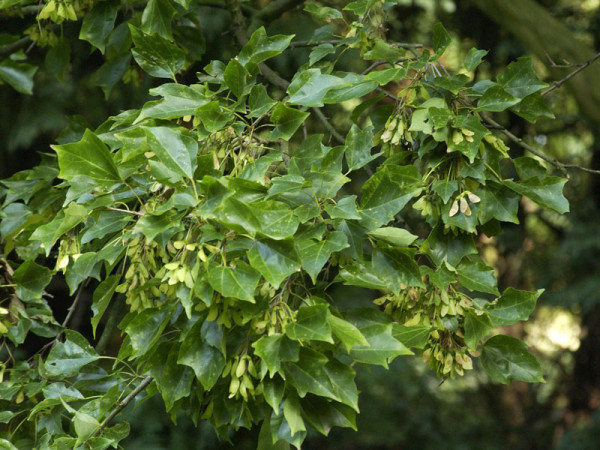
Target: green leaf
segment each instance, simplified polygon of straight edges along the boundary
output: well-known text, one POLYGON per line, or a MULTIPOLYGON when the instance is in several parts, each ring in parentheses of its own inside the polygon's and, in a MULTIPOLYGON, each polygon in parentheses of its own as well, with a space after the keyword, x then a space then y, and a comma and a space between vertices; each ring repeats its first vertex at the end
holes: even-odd
POLYGON ((82 254, 73 262, 69 266, 65 274, 65 279, 69 287, 70 295, 74 294, 78 286, 84 281, 91 277, 100 280, 100 270, 102 261, 98 258, 96 252, 87 252, 82 254))
POLYGON ((517 290, 510 287, 508 287, 496 302, 486 304, 486 309, 494 325, 510 325, 522 320, 527 320, 535 307, 538 298, 544 292, 543 288, 535 292, 517 290))
POLYGON ((173 39, 171 27, 173 17, 178 13, 169 0, 149 0, 144 9, 142 16, 141 25, 140 29, 149 35, 157 35, 169 40, 173 39))
POLYGON ((519 202, 520 196, 505 188, 501 185, 492 181, 488 181, 485 186, 481 186, 477 191, 477 195, 481 198, 480 207, 480 223, 483 224, 494 218, 501 221, 510 222, 518 224, 519 222, 517 215, 519 206, 519 202))
POLYGON ((93 296, 93 300, 91 308, 93 313, 93 316, 91 320, 92 330, 95 338, 97 327, 112 298, 116 288, 120 282, 121 276, 119 275, 113 274, 102 281, 95 290, 93 296))
POLYGON ((445 204, 452 198, 454 193, 458 190, 458 182, 455 180, 435 180, 432 186, 433 190, 435 191, 445 204))
POLYGON ((273 287, 277 289, 283 280, 300 269, 300 259, 297 253, 292 240, 282 240, 278 241, 267 239, 256 241, 248 252, 248 256, 251 266, 258 270, 273 287))
POLYGON ((553 177, 549 176, 542 179, 537 178, 531 178, 518 183, 511 180, 504 180, 503 183, 512 190, 520 194, 528 197, 537 204, 563 214, 569 211, 569 203, 563 194, 563 188, 568 179, 557 177, 553 177))
POLYGON ((309 275, 314 283, 316 283, 316 279, 321 270, 329 259, 332 253, 340 251, 348 246, 347 238, 341 231, 336 231, 328 234, 327 238, 319 241, 314 239, 301 239, 296 241, 296 247, 302 263, 302 267, 309 275))
POLYGON ((488 89, 477 102, 477 109, 483 111, 489 111, 496 112, 503 111, 515 105, 520 102, 520 99, 513 96, 506 91, 502 86, 497 85, 488 89))
POLYGON ((322 397, 330 398, 337 401, 342 401, 335 392, 329 377, 323 368, 327 362, 328 358, 317 352, 306 347, 301 347, 300 352, 300 357, 298 363, 290 363, 285 365, 284 370, 286 381, 295 387, 300 397, 304 397, 308 392, 322 397))
POLYGON ((167 412, 171 410, 177 400, 187 397, 189 397, 194 375, 193 371, 188 367, 178 364, 178 352, 170 347, 165 363, 164 361, 164 353, 159 351, 154 356, 160 358, 160 363, 152 365, 150 372, 154 379, 165 403, 165 407, 167 412))
POLYGON ((285 398, 283 410, 284 416, 286 420, 290 427, 291 435, 295 435, 297 432, 306 431, 306 427, 302 418, 302 408, 301 408, 298 396, 295 393, 291 392, 285 398))
POLYGON ((436 23, 433 28, 432 46, 437 55, 441 55, 452 42, 451 37, 441 23, 436 23))
POLYGON ((254 303, 254 292, 260 279, 260 273, 250 266, 242 261, 237 260, 228 266, 213 265, 208 272, 208 281, 213 288, 224 296, 236 298, 254 303))
POLYGON ((77 375, 82 367, 92 362, 97 360, 99 356, 82 335, 72 330, 65 329, 65 342, 58 342, 52 347, 44 365, 45 370, 51 377, 68 377, 77 375))
POLYGON ((356 425, 355 420, 356 412, 350 407, 315 396, 311 395, 307 395, 301 402, 303 409, 304 417, 311 427, 326 436, 334 426, 350 428, 356 430, 356 425))
POLYGON ((368 232, 369 235, 380 241, 383 241, 397 247, 406 247, 412 244, 418 237, 412 234, 406 230, 401 228, 391 227, 383 227, 376 230, 368 232))
POLYGON ((313 66, 317 62, 324 58, 326 56, 330 54, 335 53, 337 49, 333 45, 329 43, 324 43, 326 44, 321 44, 317 46, 312 49, 309 55, 309 66, 313 66))
POLYGON ((233 93, 236 97, 240 98, 243 94, 247 83, 247 79, 249 75, 245 68, 235 59, 231 59, 227 65, 223 74, 225 83, 233 93))
POLYGON ((35 66, 25 63, 20 63, 9 59, 5 59, 0 62, 0 80, 8 84, 18 92, 25 94, 32 95, 33 87, 33 78, 38 68, 35 66))
POLYGON ((536 123, 538 118, 545 118, 554 119, 555 117, 553 113, 544 102, 542 95, 538 92, 537 92, 522 99, 520 103, 511 108, 512 111, 532 123, 536 123))
POLYGON ((363 17, 371 7, 375 4, 375 0, 356 0, 358 1, 353 1, 344 6, 343 10, 352 12, 359 17, 363 17))
POLYGON ((288 107, 279 102, 271 115, 271 123, 277 126, 272 131, 270 135, 270 140, 281 139, 286 141, 290 139, 303 122, 308 118, 310 114, 306 112, 303 112, 297 109, 288 107))
POLYGON ((184 134, 183 130, 166 127, 143 127, 149 142, 151 151, 155 153, 159 160, 170 170, 193 181, 198 145, 196 140, 184 134))
POLYGON ((46 251, 46 255, 48 255, 57 239, 83 221, 88 216, 89 212, 87 207, 72 202, 68 207, 63 210, 63 214, 58 215, 49 223, 38 227, 30 237, 31 240, 37 240, 41 242, 43 247, 46 251))
POLYGON ((23 301, 29 301, 39 299, 41 298, 45 287, 50 283, 53 275, 53 271, 45 267, 38 265, 33 261, 29 260, 22 263, 14 273, 12 279, 16 287, 16 293, 18 298, 23 301))
POLYGON ((372 139, 373 135, 373 127, 370 126, 362 130, 353 124, 346 137, 346 143, 345 155, 349 170, 356 170, 366 165, 373 160, 379 157, 382 153, 371 155, 371 149, 373 145, 372 139))
POLYGON ((424 348, 429 339, 430 331, 430 327, 426 326, 406 326, 395 323, 392 330, 392 336, 403 344, 406 348, 424 348))
POLYGON ((79 142, 61 145, 53 145, 52 147, 57 153, 60 170, 59 177, 71 182, 76 177, 85 176, 93 180, 101 187, 109 187, 122 181, 112 155, 101 140, 90 130, 86 129, 82 138, 79 142))
POLYGON ((48 51, 45 58, 45 65, 49 72, 53 74, 62 83, 64 75, 68 68, 70 62, 71 52, 71 47, 68 40, 63 38, 59 40, 57 44, 48 51))
POLYGON ((342 198, 334 205, 326 204, 325 206, 325 210, 329 215, 333 219, 360 219, 360 215, 358 214, 355 195, 350 195, 342 198))
POLYGON ((383 290, 387 290, 388 286, 385 280, 369 265, 356 264, 354 265, 346 265, 340 272, 340 276, 344 281, 346 285, 350 285, 363 287, 371 289, 383 290))
POLYGON ((407 72, 407 68, 396 68, 392 69, 376 70, 371 72, 365 76, 364 80, 369 81, 375 81, 381 86, 385 85, 393 81, 398 82, 406 77, 407 72))
POLYGON ((436 77, 434 80, 434 85, 442 88, 449 91, 454 94, 458 94, 470 80, 469 77, 463 74, 452 76, 446 76, 436 77))
POLYGON ((251 118, 256 118, 260 117, 268 112, 276 103, 268 94, 263 84, 257 84, 253 86, 250 92, 248 100, 248 104, 250 111, 247 116, 251 118))
POLYGON ((232 112, 224 108, 215 100, 198 107, 195 111, 195 115, 200 119, 207 131, 212 132, 220 131, 228 122, 232 120, 233 116, 232 112))
POLYGON ((204 389, 208 390, 212 388, 220 377, 226 363, 224 356, 218 347, 212 345, 203 338, 202 333, 203 322, 197 321, 194 325, 185 338, 180 347, 176 363, 191 367, 204 389))
POLYGON ((282 53, 288 46, 294 35, 277 35, 268 37, 264 27, 260 27, 254 32, 246 45, 242 49, 239 55, 238 60, 246 69, 249 63, 258 64, 282 53))
POLYGON ((300 307, 297 313, 295 322, 289 322, 285 328, 285 335, 291 339, 308 341, 311 340, 318 340, 333 343, 332 334, 332 329, 329 320, 330 313, 327 305, 320 304, 318 305, 300 307))
POLYGON ((421 189, 420 185, 421 179, 414 165, 406 166, 387 165, 378 171, 363 185, 361 190, 360 213, 362 217, 361 224, 371 230, 378 228, 392 220, 412 198, 419 193, 421 189))
POLYGON ((373 253, 372 260, 373 269, 379 278, 384 281, 390 290, 396 294, 398 294, 408 286, 414 286, 423 287, 418 266, 412 257, 400 249, 396 248, 390 248, 388 249, 378 249, 373 253))
POLYGON ((499 295, 497 287, 497 281, 494 274, 494 270, 481 262, 465 260, 457 267, 458 278, 461 284, 466 288, 473 291, 476 291, 499 295))
POLYGON ((328 377, 335 393, 342 403, 349 406, 357 412, 359 411, 358 404, 358 390, 354 380, 355 376, 354 370, 348 365, 334 358, 333 358, 324 366, 324 370, 328 377))
POLYGON ((355 346, 350 351, 350 356, 357 362, 368 364, 380 365, 387 368, 390 360, 400 355, 409 355, 414 354, 400 342, 392 336, 393 324, 382 325, 377 324, 361 328, 360 330, 367 340, 370 346, 355 346))
POLYGON ((102 238, 112 233, 122 230, 127 224, 133 220, 131 215, 129 214, 117 211, 101 211, 98 213, 94 213, 90 219, 95 219, 87 224, 81 235, 81 244, 85 244, 97 239, 102 238))
POLYGON ((335 76, 320 73, 320 69, 308 69, 297 73, 290 84, 287 91, 290 96, 287 103, 310 107, 319 107, 324 106, 323 99, 329 90, 334 88, 349 85, 342 79, 335 76))
POLYGON ((177 72, 183 67, 185 60, 185 52, 165 39, 157 35, 149 35, 129 23, 129 27, 135 47, 131 51, 136 61, 145 72, 154 77, 174 79, 177 72))
POLYGON ((127 324, 124 330, 131 340, 131 345, 135 353, 138 357, 142 356, 148 352, 156 343, 167 324, 171 316, 172 310, 168 308, 164 308, 159 310, 155 309, 146 309, 140 312, 130 313, 133 317, 127 324))
POLYGON ((12 203, 4 207, 0 212, 0 218, 2 219, 0 222, 0 234, 3 239, 23 225, 32 214, 29 208, 25 205, 21 203, 12 203))
POLYGON ((342 13, 338 10, 330 7, 324 6, 320 6, 312 3, 305 5, 304 10, 313 15, 320 21, 328 21, 338 19, 343 19, 342 13))
POLYGON ((87 41, 92 45, 100 50, 104 55, 107 38, 113 29, 117 14, 122 4, 118 1, 109 0, 100 2, 94 4, 91 10, 84 15, 80 32, 79 39, 87 41))
POLYGON ((363 53, 363 58, 368 61, 373 60, 383 59, 392 62, 397 59, 404 55, 404 50, 387 43, 384 39, 376 38, 374 43, 369 50, 363 53))
POLYGON ((449 148, 460 152, 467 156, 472 164, 475 162, 475 159, 479 152, 479 147, 482 140, 485 135, 490 134, 490 131, 482 125, 479 119, 474 116, 459 115, 455 117, 454 124, 456 128, 469 130, 474 133, 472 137, 472 142, 470 142, 465 139, 457 145, 449 138, 447 142, 449 148))
POLYGON ((356 345, 365 346, 369 346, 369 343, 359 329, 349 322, 345 320, 330 314, 329 316, 329 320, 333 333, 342 343, 346 348, 348 352, 356 345))
POLYGON ((197 85, 188 86, 172 83, 165 83, 149 91, 150 95, 163 97, 162 99, 146 103, 134 123, 138 123, 148 118, 165 119, 179 118, 188 115, 192 115, 198 107, 208 103, 203 86, 197 85))
POLYGON ((548 84, 541 82, 538 78, 533 68, 532 57, 521 57, 507 66, 503 73, 497 77, 498 83, 510 94, 518 98, 524 98, 548 86, 548 84))
POLYGON ((271 378, 275 373, 280 372, 281 362, 295 362, 299 360, 299 353, 300 345, 296 342, 281 334, 276 333, 269 336, 264 336, 251 345, 255 348, 254 353, 262 359, 270 373, 271 378))
POLYGON ((475 311, 470 309, 465 311, 464 320, 464 338, 465 342, 469 348, 476 350, 478 342, 488 334, 493 329, 493 325, 489 315, 485 312, 479 310, 479 314, 475 311))
POLYGON ((472 254, 476 254, 477 250, 473 241, 473 237, 468 234, 460 233, 456 236, 451 233, 444 233, 444 226, 436 226, 431 232, 427 240, 428 246, 428 253, 432 258, 436 265, 441 266, 444 262, 448 262, 451 266, 455 266, 461 261, 463 257, 472 254))
POLYGON ((539 382, 544 382, 540 365, 536 358, 528 352, 526 344, 518 339, 503 335, 498 335, 489 339, 483 347, 481 358, 481 362, 483 367, 493 380, 502 383, 507 384, 512 381, 539 382))
POLYGON ((465 58, 465 66, 466 70, 471 71, 480 65, 483 59, 489 52, 485 50, 479 50, 475 48, 471 48, 467 54, 465 58))

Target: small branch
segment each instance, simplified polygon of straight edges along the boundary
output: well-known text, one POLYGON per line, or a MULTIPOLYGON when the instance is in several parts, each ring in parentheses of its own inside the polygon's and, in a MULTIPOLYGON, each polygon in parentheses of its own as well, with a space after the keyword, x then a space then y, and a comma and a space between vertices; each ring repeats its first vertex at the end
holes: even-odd
POLYGON ((103 432, 106 427, 127 405, 141 392, 153 381, 153 377, 147 376, 142 381, 134 390, 121 401, 103 422, 93 435, 92 437, 97 436, 103 432))
MULTIPOLYGON (((89 279, 81 284, 78 288, 74 301, 68 309, 68 312, 62 324, 62 328, 66 328, 74 313, 82 296, 82 294, 85 288, 89 283, 89 279)), ((63 332, 62 331, 56 336, 55 341, 59 339, 63 332)))
POLYGON ((313 106, 312 110, 323 124, 332 136, 341 144, 345 144, 345 140, 343 136, 336 130, 323 113, 319 108, 313 106))
POLYGON ((481 115, 484 121, 500 131, 512 141, 520 146, 524 149, 556 167, 564 170, 569 169, 575 169, 594 174, 600 175, 600 170, 591 169, 581 166, 573 164, 566 164, 552 158, 537 150, 509 131, 504 127, 487 116, 481 115))
POLYGON ((124 299, 119 296, 113 301, 115 303, 110 312, 109 317, 99 338, 95 349, 98 354, 102 355, 104 354, 113 334, 117 328, 118 323, 121 321, 126 310, 126 305, 124 299))
POLYGON ((563 84, 583 70, 589 66, 594 62, 600 58, 600 52, 593 57, 584 63, 583 63, 576 69, 570 73, 565 77, 557 82, 552 83, 550 87, 541 92, 541 95, 544 96, 556 89, 557 89, 563 84))
POLYGON ((234 34, 241 48, 248 42, 248 37, 245 28, 246 26, 245 21, 240 5, 237 0, 225 0, 226 6, 232 17, 232 25, 234 34))
POLYGON ((137 211, 131 210, 123 209, 112 207, 106 207, 106 209, 113 211, 121 212, 124 213, 141 217, 144 217, 145 215, 146 214, 137 211))
POLYGON ((31 42, 31 38, 27 36, 16 41, 11 44, 6 45, 0 47, 0 59, 5 57, 22 48, 25 48, 31 42))

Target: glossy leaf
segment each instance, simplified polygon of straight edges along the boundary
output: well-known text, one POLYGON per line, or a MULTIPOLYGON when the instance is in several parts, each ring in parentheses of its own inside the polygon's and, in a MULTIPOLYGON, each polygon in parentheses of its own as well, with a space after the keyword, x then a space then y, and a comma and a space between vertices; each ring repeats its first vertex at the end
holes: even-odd
POLYGON ((91 10, 87 12, 84 16, 79 35, 79 39, 87 41, 92 45, 100 50, 103 55, 105 52, 107 38, 113 29, 117 14, 121 7, 121 3, 117 1, 102 1, 94 4, 91 10))
POLYGON ((296 248, 301 259, 302 267, 310 276, 315 284, 317 277, 321 270, 327 262, 333 252, 340 251, 349 246, 346 237, 342 232, 337 231, 329 234, 324 240, 304 239, 296 241, 296 248))
POLYGON ((466 288, 473 291, 478 291, 493 294, 499 294, 497 287, 497 281, 495 277, 493 269, 480 262, 470 261, 464 261, 457 267, 458 271, 458 278, 461 284, 466 288))
POLYGON ((177 72, 183 67, 185 60, 185 55, 184 51, 164 38, 158 35, 149 35, 129 23, 129 27, 135 47, 131 51, 136 61, 145 72, 154 77, 174 79, 177 72))
POLYGON ((279 102, 275 108, 271 116, 271 121, 275 126, 270 136, 270 139, 278 139, 289 140, 300 126, 308 117, 310 113, 303 112, 297 109, 288 107, 279 102))
POLYGON ((237 260, 230 266, 224 266, 216 265, 211 267, 208 272, 208 281, 213 288, 224 296, 236 298, 254 303, 254 292, 258 284, 260 278, 260 274, 250 266, 242 261, 237 260))
POLYGON ((86 365, 97 360, 99 356, 82 335, 72 330, 65 330, 65 341, 56 343, 54 347, 51 349, 44 366, 45 371, 51 376, 56 377, 68 377, 77 375, 80 369, 86 365))
POLYGON ((121 181, 121 179, 116 165, 111 154, 101 140, 92 132, 86 129, 82 138, 79 142, 68 144, 51 146, 57 153, 60 170, 59 177, 64 179, 70 181, 78 177, 85 176, 95 181, 99 186, 108 187, 121 181))
POLYGON ((300 259, 291 240, 282 240, 278 241, 265 239, 259 241, 255 241, 248 253, 249 261, 253 268, 257 269, 273 287, 278 288, 283 280, 300 269, 300 259))
POLYGON ((355 346, 350 351, 350 356, 357 362, 368 364, 380 365, 387 368, 389 361, 400 355, 409 355, 413 353, 399 341, 393 337, 392 332, 393 328, 391 323, 387 325, 373 325, 362 328, 360 330, 367 340, 370 346, 355 346))
POLYGON ((534 71, 531 57, 521 57, 507 66, 503 73, 498 76, 498 81, 503 88, 510 94, 518 98, 524 98, 548 86, 547 84, 540 81, 534 71))
POLYGON ((20 265, 15 271, 12 277, 12 279, 16 286, 16 293, 19 299, 26 301, 35 300, 41 298, 45 288, 50 282, 52 278, 53 272, 49 269, 43 266, 37 264, 33 261, 29 260, 20 265))
POLYGON ((418 237, 414 235, 406 230, 401 228, 391 227, 383 227, 376 230, 368 232, 368 234, 376 239, 387 243, 397 247, 406 247, 412 244, 418 237))
POLYGON ((510 325, 522 320, 527 320, 535 307, 538 298, 544 292, 543 288, 535 292, 517 290, 509 287, 504 292, 495 302, 486 305, 486 309, 494 325, 510 325))
POLYGON ((526 343, 509 336, 499 335, 491 338, 484 345, 481 357, 481 362, 483 367, 493 380, 502 383, 507 384, 512 381, 539 382, 544 382, 540 365, 536 358, 528 352, 526 343))
POLYGON ((475 350, 479 341, 483 338, 493 329, 493 325, 489 315, 486 312, 482 311, 477 312, 472 310, 466 310, 464 318, 464 340, 468 347, 475 350))
POLYGON ((330 314, 327 305, 304 306, 299 308, 295 321, 288 324, 285 329, 285 335, 291 339, 304 341, 315 340, 323 341, 333 343, 332 336, 332 331, 329 319, 330 314))

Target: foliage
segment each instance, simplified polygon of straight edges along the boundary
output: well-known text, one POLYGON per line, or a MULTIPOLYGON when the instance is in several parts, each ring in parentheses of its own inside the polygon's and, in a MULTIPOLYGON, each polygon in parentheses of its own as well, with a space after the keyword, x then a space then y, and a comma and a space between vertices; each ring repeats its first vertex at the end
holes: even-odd
MULTIPOLYGON (((103 78, 108 93, 121 78, 130 81, 140 75, 135 63, 150 76, 169 80, 149 91, 157 99, 107 119, 98 129, 64 135, 38 166, 2 181, 2 207, 3 273, 0 333, 11 358, 2 366, 3 444, 8 447, 112 448, 128 434, 128 424, 110 421, 144 386, 148 395, 160 394, 171 417, 183 412, 195 421, 207 419, 224 438, 231 428, 261 426, 259 448, 300 446, 310 428, 326 435, 334 426, 354 428, 358 402, 354 365, 387 366, 397 356, 419 354, 441 378, 454 378, 473 368, 473 357, 481 356, 482 367, 494 381, 543 382, 540 366, 522 341, 498 334, 494 327, 528 319, 541 293, 508 288, 500 293, 493 269, 478 255, 477 237, 501 233, 503 222, 517 223, 521 196, 558 213, 569 211, 562 190, 567 179, 552 175, 538 160, 528 157, 512 158, 503 142, 486 127, 485 114, 509 110, 531 121, 551 115, 539 92, 548 85, 538 80, 529 57, 510 63, 497 79, 472 83, 469 75, 481 63, 486 51, 474 49, 466 56, 462 73, 450 75, 440 61, 452 39, 441 25, 434 26, 430 48, 385 41, 380 21, 387 4, 370 0, 351 1, 342 11, 312 3, 303 8, 318 23, 309 42, 310 56, 288 84, 264 64, 294 48, 294 35, 268 35, 259 20, 270 17, 285 0, 251 13, 252 36, 245 40, 240 5, 228 0, 237 38, 244 44, 237 56, 226 63, 214 59, 190 85, 178 83, 177 76, 191 66, 203 52, 201 39, 189 39, 198 30, 196 2, 151 0, 132 16, 120 16, 128 4, 116 1, 67 3, 51 0, 37 14, 41 24, 29 33, 39 46, 50 45, 47 65, 66 71, 70 43, 57 37, 56 25, 82 18, 80 37, 104 55, 105 62, 95 76, 103 78), (95 278, 91 340, 57 320, 43 292, 53 278, 64 276, 76 308, 83 287, 95 278), (336 145, 304 127, 309 117, 317 117, 334 137, 338 134, 319 109, 325 105, 349 112, 354 124, 336 145), (351 308, 329 295, 339 284, 366 288, 361 307, 351 308), (116 320, 124 336, 115 357, 105 355, 104 335, 116 320), (347 51, 366 62, 364 71, 346 72, 336 68, 337 59, 347 51), (33 334, 51 340, 35 355, 25 355, 17 351, 33 334)), ((20 92, 31 93, 34 70, 19 50, 2 63, 1 79, 20 92)), ((26 2, 4 1, 0 7, 17 13, 26 2)))

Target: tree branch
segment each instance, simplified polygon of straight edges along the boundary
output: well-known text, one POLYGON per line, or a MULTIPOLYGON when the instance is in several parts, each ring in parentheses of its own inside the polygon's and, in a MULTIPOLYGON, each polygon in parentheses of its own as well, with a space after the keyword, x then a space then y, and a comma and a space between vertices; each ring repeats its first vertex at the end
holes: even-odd
MULTIPOLYGON (((250 29, 252 30, 259 27, 259 23, 267 23, 279 17, 284 13, 305 2, 302 0, 276 0, 269 3, 262 9, 252 16, 250 24, 250 29)), ((227 0, 228 4, 229 0, 227 0)))
POLYGON ((0 47, 0 59, 5 57, 22 48, 25 48, 31 41, 30 37, 27 36, 16 41, 11 44, 6 45, 0 47))
POLYGON ((313 106, 312 110, 323 124, 332 136, 341 144, 345 144, 345 140, 343 136, 336 130, 323 113, 319 108, 313 106))
POLYGON ((600 52, 593 57, 584 63, 578 66, 578 68, 573 71, 566 76, 562 79, 557 82, 552 83, 550 87, 541 92, 541 95, 544 96, 556 89, 557 89, 570 79, 589 66, 595 61, 600 58, 600 52))
POLYGON ((92 437, 94 437, 102 433, 106 427, 127 405, 141 392, 153 381, 153 378, 147 375, 138 386, 117 405, 109 415, 102 423, 100 427, 95 432, 92 437))
POLYGON ((558 168, 565 170, 568 169, 575 169, 594 174, 600 175, 600 170, 591 169, 581 166, 573 164, 566 164, 552 158, 537 150, 509 131, 504 127, 492 119, 482 114, 481 116, 483 120, 501 132, 512 141, 520 146, 527 151, 535 155, 558 168))

